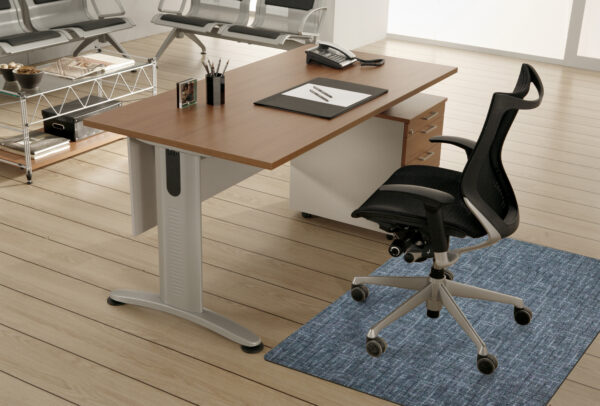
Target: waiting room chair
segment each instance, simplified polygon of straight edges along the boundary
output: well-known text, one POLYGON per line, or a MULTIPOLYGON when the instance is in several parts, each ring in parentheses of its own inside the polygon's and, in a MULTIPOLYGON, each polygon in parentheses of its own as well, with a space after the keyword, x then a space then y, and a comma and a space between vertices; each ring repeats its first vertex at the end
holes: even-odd
POLYGON ((170 44, 176 38, 180 38, 185 35, 194 41, 202 50, 202 54, 206 54, 206 48, 202 42, 195 35, 200 34, 216 33, 216 31, 222 24, 230 24, 247 25, 249 18, 249 8, 250 0, 191 0, 190 8, 186 15, 182 15, 188 1, 182 0, 178 10, 167 10, 164 6, 165 0, 160 0, 158 7, 159 13, 153 17, 152 21, 154 24, 171 27, 172 30, 159 49, 155 58, 157 61, 170 44))
POLYGON ((321 22, 327 9, 326 7, 321 6, 322 0, 258 0, 255 19, 251 26, 236 24, 225 25, 219 30, 219 34, 224 38, 238 41, 289 49, 308 43, 314 43, 318 39, 321 22))
POLYGON ((133 27, 134 25, 130 20, 124 17, 125 11, 120 0, 113 0, 119 11, 111 13, 101 13, 96 0, 90 1, 98 18, 93 17, 89 12, 86 0, 22 0, 25 6, 28 19, 33 28, 38 31, 55 30, 59 29, 68 31, 76 39, 83 40, 76 49, 73 55, 77 55, 87 46, 96 40, 109 43, 119 52, 127 56, 127 52, 123 48, 114 38, 111 33, 133 27))
POLYGON ((502 146, 512 123, 519 109, 533 109, 540 105, 544 94, 543 84, 533 66, 523 64, 517 84, 512 93, 494 93, 484 126, 477 142, 457 137, 444 136, 430 138, 431 142, 444 142, 463 148, 469 160, 462 172, 442 168, 425 166, 407 166, 399 169, 359 208, 352 213, 352 217, 361 217, 377 223, 381 229, 394 235, 395 239, 390 247, 390 253, 395 257, 405 252, 405 259, 410 262, 434 257, 429 277, 371 276, 354 278, 351 293, 354 300, 361 302, 368 298, 367 284, 391 286, 418 291, 413 296, 368 330, 366 348, 370 355, 379 356, 386 350, 386 343, 379 335, 381 330, 425 301, 428 317, 437 318, 444 306, 478 348, 477 367, 483 373, 488 374, 494 371, 498 363, 455 302, 453 296, 510 304, 514 305, 514 316, 517 323, 524 325, 530 322, 532 313, 520 298, 456 282, 448 268, 456 262, 462 253, 489 246, 514 233, 519 225, 519 211, 515 195, 501 161, 502 146), (449 250, 449 236, 478 238, 486 235, 487 241, 465 248, 449 250), (525 100, 532 82, 539 94, 536 100, 525 100))
POLYGON ((35 32, 29 29, 24 22, 24 17, 18 0, 0 0, 0 50, 5 54, 12 54, 69 42, 70 38, 64 31, 58 30, 43 30, 35 32))

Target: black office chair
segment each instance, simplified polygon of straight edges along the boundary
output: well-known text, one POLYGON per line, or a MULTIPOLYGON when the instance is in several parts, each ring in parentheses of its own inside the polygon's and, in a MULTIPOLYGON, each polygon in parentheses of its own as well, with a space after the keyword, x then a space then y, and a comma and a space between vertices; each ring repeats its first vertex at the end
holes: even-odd
POLYGON ((367 334, 366 351, 375 358, 385 351, 386 343, 378 334, 384 328, 422 303, 426 301, 427 315, 436 319, 444 305, 478 348, 477 367, 484 374, 491 374, 498 365, 497 359, 489 353, 484 343, 455 302, 453 296, 500 302, 514 305, 514 316, 517 323, 525 325, 531 321, 532 313, 519 298, 456 282, 448 268, 457 261, 462 253, 489 246, 515 232, 519 223, 519 213, 516 198, 501 161, 501 150, 508 131, 519 109, 534 109, 541 104, 544 92, 543 85, 535 69, 523 63, 518 81, 512 93, 494 93, 486 120, 477 142, 457 137, 431 137, 430 142, 445 142, 463 148, 469 158, 463 173, 443 168, 424 166, 407 166, 399 169, 359 208, 352 213, 352 217, 362 217, 377 223, 381 229, 395 235, 389 251, 392 256, 400 256, 403 252, 408 263, 433 258, 433 264, 429 277, 354 277, 351 293, 353 299, 360 302, 365 301, 368 295, 366 284, 384 285, 414 290, 418 292, 372 327, 367 334), (449 236, 478 238, 487 235, 488 239, 482 243, 461 249, 449 250, 449 236), (524 100, 532 82, 538 91, 538 100, 524 100))

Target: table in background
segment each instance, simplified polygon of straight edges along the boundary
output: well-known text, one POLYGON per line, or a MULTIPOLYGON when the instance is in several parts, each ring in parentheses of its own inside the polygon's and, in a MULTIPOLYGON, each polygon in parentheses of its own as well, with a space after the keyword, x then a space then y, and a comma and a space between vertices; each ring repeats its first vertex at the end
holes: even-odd
MULTIPOLYGON (((93 107, 102 105, 113 100, 121 100, 134 95, 143 94, 156 95, 156 61, 151 58, 128 56, 135 61, 133 65, 117 71, 88 75, 78 79, 71 79, 52 75, 45 73, 38 87, 31 89, 22 89, 16 81, 7 81, 0 76, 0 96, 13 101, 0 103, 4 105, 19 103, 21 114, 21 127, 0 124, 3 128, 22 133, 24 142, 25 152, 23 156, 0 150, 0 162, 18 166, 26 171, 27 183, 31 184, 33 170, 42 168, 57 162, 102 146, 123 138, 119 135, 107 133, 95 135, 78 141, 71 142, 68 149, 31 162, 29 134, 33 126, 42 124, 46 121, 93 107), (56 115, 47 118, 41 117, 41 109, 53 105, 56 115), (107 99, 101 102, 90 102, 89 95, 97 95, 107 99), (80 104, 77 108, 65 108, 66 103, 79 100, 80 104), (59 104, 53 103, 52 99, 62 100, 59 104), (28 103, 33 109, 28 109, 28 103)), ((103 53, 119 55, 108 51, 102 50, 103 53)))

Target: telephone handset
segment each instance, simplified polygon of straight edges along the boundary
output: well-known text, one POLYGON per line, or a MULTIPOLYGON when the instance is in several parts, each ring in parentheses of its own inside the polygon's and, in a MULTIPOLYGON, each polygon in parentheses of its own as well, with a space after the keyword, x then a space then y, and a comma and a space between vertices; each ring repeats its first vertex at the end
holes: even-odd
POLYGON ((355 54, 348 50, 338 45, 322 41, 317 42, 317 46, 306 50, 306 62, 311 63, 312 61, 338 69, 342 69, 352 65, 359 60, 361 65, 376 66, 380 66, 384 64, 384 59, 370 60, 367 61, 357 58, 355 54))

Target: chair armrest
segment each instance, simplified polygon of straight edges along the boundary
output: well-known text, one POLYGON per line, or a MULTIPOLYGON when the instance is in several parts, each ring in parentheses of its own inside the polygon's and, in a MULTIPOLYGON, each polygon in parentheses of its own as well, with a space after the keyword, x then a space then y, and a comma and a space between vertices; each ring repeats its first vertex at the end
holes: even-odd
POLYGON ((457 146, 464 149, 469 159, 472 154, 476 144, 476 142, 465 138, 453 136, 434 136, 429 139, 429 141, 434 143, 437 142, 442 143, 446 143, 457 146))
POLYGON ((307 11, 307 12, 304 16, 301 21, 298 29, 298 33, 301 35, 312 35, 317 36, 318 34, 318 28, 316 33, 308 33, 304 32, 304 28, 309 18, 314 14, 318 12, 320 14, 318 18, 319 19, 317 25, 317 27, 321 27, 320 26, 324 13, 327 9, 327 7, 317 7, 319 8, 314 8, 307 11))
POLYGON ((379 188, 379 191, 387 191, 402 194, 422 201, 425 206, 437 209, 455 202, 455 197, 446 192, 426 187, 416 185, 394 184, 388 184, 379 188))
POLYGON ((165 8, 164 6, 165 0, 160 0, 158 6, 158 11, 162 13, 166 13, 173 14, 181 15, 185 9, 186 3, 187 5, 187 0, 181 0, 180 8, 177 10, 170 10, 165 8))
POLYGON ((118 12, 108 13, 102 13, 99 8, 97 4, 96 0, 91 0, 92 5, 99 19, 110 17, 122 16, 126 13, 124 8, 120 1, 121 0, 113 0, 119 9, 119 11, 118 12))
POLYGON ((428 230, 431 237, 431 247, 435 253, 440 253, 447 252, 449 248, 448 243, 448 238, 446 234, 444 221, 441 209, 445 206, 455 202, 455 197, 446 192, 426 187, 416 185, 394 184, 390 184, 379 187, 379 191, 388 191, 397 193, 401 196, 405 196, 417 199, 423 203, 426 214, 428 230))

